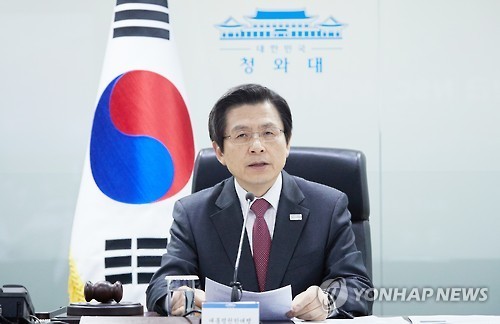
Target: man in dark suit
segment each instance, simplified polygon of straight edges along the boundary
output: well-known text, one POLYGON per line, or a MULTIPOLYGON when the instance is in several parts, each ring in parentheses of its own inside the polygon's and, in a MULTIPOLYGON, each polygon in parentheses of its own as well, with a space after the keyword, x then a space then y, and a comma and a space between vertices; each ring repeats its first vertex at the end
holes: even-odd
POLYGON ((286 315, 307 320, 321 320, 337 314, 341 305, 342 314, 365 315, 370 314, 372 304, 360 292, 373 287, 361 258, 361 253, 357 250, 351 225, 347 197, 340 191, 290 175, 283 170, 289 152, 292 129, 292 117, 287 102, 275 92, 259 85, 250 84, 232 88, 214 104, 209 117, 209 132, 218 160, 227 167, 233 176, 215 186, 179 200, 175 205, 170 240, 160 268, 153 277, 147 291, 147 308, 165 314, 166 275, 194 274, 200 277, 200 286, 195 293, 196 304, 200 307, 204 297, 205 278, 209 278, 227 285, 232 280, 241 229, 247 204, 245 196, 249 191, 254 194, 262 208, 252 208, 248 215, 245 239, 240 262, 238 278, 245 290, 256 291, 271 290, 291 284, 293 298, 291 311, 286 315), (340 290, 344 292, 342 296, 337 295, 340 290))

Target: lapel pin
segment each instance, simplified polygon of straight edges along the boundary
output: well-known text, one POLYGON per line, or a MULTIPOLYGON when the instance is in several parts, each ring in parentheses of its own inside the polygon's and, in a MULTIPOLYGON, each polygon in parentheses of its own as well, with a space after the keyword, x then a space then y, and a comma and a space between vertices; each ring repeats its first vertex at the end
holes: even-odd
POLYGON ((290 221, 298 221, 302 220, 302 214, 290 214, 290 221))

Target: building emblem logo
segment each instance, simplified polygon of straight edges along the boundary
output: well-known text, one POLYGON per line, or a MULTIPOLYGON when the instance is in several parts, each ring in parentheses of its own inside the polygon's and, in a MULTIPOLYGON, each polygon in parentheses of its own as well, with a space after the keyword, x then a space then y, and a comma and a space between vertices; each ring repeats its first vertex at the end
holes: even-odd
POLYGON ((216 25, 220 33, 219 39, 224 40, 257 40, 296 39, 301 40, 312 39, 342 39, 342 33, 347 24, 341 23, 331 16, 320 22, 316 22, 319 16, 309 16, 305 10, 291 10, 287 11, 279 10, 257 10, 255 15, 246 17, 247 24, 241 23, 232 17, 227 18, 223 23, 216 25))

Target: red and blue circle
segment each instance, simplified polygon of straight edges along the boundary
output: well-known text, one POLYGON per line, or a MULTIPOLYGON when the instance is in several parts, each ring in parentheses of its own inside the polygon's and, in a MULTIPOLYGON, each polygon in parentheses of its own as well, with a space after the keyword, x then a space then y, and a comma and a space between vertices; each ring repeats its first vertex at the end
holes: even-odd
POLYGON ((178 193, 188 182, 194 166, 194 141, 191 123, 187 107, 180 93, 173 83, 164 77, 151 71, 135 70, 123 74, 117 77, 106 87, 99 100, 94 117, 90 146, 90 161, 93 178, 101 191, 107 196, 116 201, 133 204, 144 204, 163 200, 178 193))

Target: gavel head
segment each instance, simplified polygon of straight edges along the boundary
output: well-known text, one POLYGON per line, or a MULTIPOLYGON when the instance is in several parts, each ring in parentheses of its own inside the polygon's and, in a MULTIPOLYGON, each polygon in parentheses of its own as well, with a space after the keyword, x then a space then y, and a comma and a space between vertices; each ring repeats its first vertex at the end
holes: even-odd
POLYGON ((89 280, 85 285, 84 289, 84 293, 86 301, 89 302, 93 299, 99 302, 104 303, 109 303, 113 301, 120 302, 123 296, 123 289, 122 284, 119 280, 113 284, 107 281, 100 281, 93 284, 89 280))

